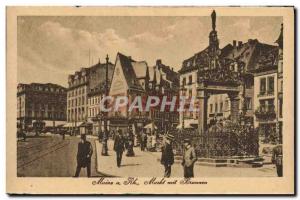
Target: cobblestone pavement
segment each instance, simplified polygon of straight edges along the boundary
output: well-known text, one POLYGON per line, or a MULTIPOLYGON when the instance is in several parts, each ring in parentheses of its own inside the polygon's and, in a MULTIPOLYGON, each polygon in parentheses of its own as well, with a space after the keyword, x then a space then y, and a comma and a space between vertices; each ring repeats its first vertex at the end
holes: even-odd
MULTIPOLYGON (((162 154, 159 152, 142 152, 138 147, 134 148, 136 156, 134 157, 125 157, 126 152, 124 152, 121 166, 119 169, 116 165, 116 156, 114 151, 112 150, 113 146, 113 141, 108 141, 109 156, 103 156, 97 152, 101 152, 102 145, 96 140, 97 160, 97 171, 110 176, 127 177, 131 176, 134 177, 163 177, 164 169, 158 160, 162 154)), ((266 165, 262 167, 258 168, 248 168, 226 167, 215 167, 195 165, 194 170, 195 177, 276 177, 276 170, 274 165, 266 165)), ((177 163, 172 166, 172 177, 183 177, 183 170, 181 165, 177 163)))
MULTIPOLYGON (((27 138, 27 142, 18 141, 17 146, 17 172, 18 176, 25 177, 71 177, 75 174, 76 166, 76 161, 77 145, 80 140, 78 137, 72 136, 73 137, 67 136, 64 141, 60 135, 46 135, 48 136, 33 137, 27 138)), ((95 143, 93 138, 88 138, 92 145, 93 145, 94 153, 92 157, 92 176, 97 177, 102 175, 96 171, 96 160, 95 143)), ((86 177, 86 169, 82 169, 80 176, 82 177, 86 177)))

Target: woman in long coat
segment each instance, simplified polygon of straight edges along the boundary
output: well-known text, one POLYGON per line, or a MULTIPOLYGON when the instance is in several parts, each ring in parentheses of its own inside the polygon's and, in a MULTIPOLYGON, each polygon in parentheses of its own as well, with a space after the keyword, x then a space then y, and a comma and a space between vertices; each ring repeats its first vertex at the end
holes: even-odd
POLYGON ((128 137, 127 140, 128 142, 127 145, 128 143, 127 148, 127 152, 126 156, 129 157, 133 157, 135 155, 134 152, 133 148, 134 146, 134 136, 132 131, 130 129, 129 131, 128 137))

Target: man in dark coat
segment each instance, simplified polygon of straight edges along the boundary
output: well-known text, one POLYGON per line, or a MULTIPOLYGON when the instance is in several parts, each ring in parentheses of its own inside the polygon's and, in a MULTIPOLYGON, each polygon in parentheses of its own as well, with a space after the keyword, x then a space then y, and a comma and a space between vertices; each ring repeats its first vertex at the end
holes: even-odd
POLYGON ((126 156, 129 157, 133 157, 135 154, 133 149, 134 145, 134 136, 131 128, 130 126, 128 136, 127 140, 128 140, 127 152, 126 156))
POLYGON ((282 172, 283 168, 282 156, 283 154, 282 149, 282 145, 278 145, 273 148, 272 163, 276 165, 277 173, 278 177, 282 177, 283 175, 283 170, 282 172))
POLYGON ((144 131, 143 131, 140 138, 141 151, 144 151, 145 149, 146 142, 145 142, 147 139, 147 137, 144 131))
POLYGON ((165 171, 164 173, 164 177, 170 177, 171 173, 171 167, 174 163, 174 155, 172 145, 172 141, 174 140, 174 136, 169 134, 167 134, 164 144, 162 148, 161 164, 164 165, 165 171))
POLYGON ((107 130, 103 132, 102 137, 102 150, 101 155, 104 156, 108 156, 108 147, 107 142, 109 137, 108 132, 108 130, 107 130))
POLYGON ((76 170, 75 177, 78 177, 82 168, 87 168, 87 176, 90 177, 91 173, 91 157, 93 153, 93 149, 91 144, 90 142, 86 140, 86 135, 84 134, 81 135, 81 140, 78 144, 77 159, 77 166, 76 170))
POLYGON ((117 162, 117 166, 120 167, 121 165, 122 155, 125 149, 125 142, 122 132, 122 130, 118 130, 116 136, 115 135, 114 146, 114 151, 116 152, 117 162))
POLYGON ((184 168, 184 178, 190 178, 194 177, 194 173, 193 168, 194 168, 194 164, 197 160, 197 159, 196 155, 195 150, 191 145, 191 143, 189 139, 185 139, 184 142, 184 146, 185 150, 184 152, 182 165, 184 168))

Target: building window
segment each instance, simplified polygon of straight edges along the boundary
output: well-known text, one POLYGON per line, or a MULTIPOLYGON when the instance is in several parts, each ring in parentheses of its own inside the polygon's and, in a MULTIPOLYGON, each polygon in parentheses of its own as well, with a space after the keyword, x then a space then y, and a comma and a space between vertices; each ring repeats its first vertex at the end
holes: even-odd
POLYGON ((245 80, 245 85, 246 89, 251 89, 252 85, 252 80, 248 78, 248 79, 245 80))
POLYGON ((275 108, 274 103, 274 99, 270 99, 268 100, 260 100, 260 108, 262 112, 267 112, 274 111, 275 108))
POLYGON ((185 86, 186 84, 186 78, 184 77, 182 81, 182 85, 185 86))
POLYGON ((266 90, 266 78, 261 78, 260 81, 260 95, 261 95, 265 94, 266 90))
POLYGON ((215 103, 215 113, 219 112, 218 111, 218 105, 219 104, 215 103))
POLYGON ((192 97, 192 90, 189 90, 189 97, 192 97))
POLYGON ((247 110, 251 110, 252 108, 252 99, 249 97, 248 96, 245 100, 247 110))
POLYGON ((220 105, 220 112, 223 112, 223 102, 221 102, 220 105))
POLYGON ((273 77, 268 77, 268 94, 274 94, 274 77, 272 76, 273 77))
POLYGON ((210 113, 214 112, 213 111, 213 104, 210 104, 210 113))
POLYGON ((192 75, 190 75, 189 78, 189 84, 192 84, 192 75))

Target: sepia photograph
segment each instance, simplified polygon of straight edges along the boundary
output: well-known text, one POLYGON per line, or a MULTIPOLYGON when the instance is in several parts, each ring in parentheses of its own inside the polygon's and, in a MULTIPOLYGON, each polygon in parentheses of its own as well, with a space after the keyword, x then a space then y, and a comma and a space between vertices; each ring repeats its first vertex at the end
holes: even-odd
POLYGON ((156 8, 144 7, 80 7, 7 7, 7 88, 8 127, 7 134, 7 193, 68 194, 149 194, 277 194, 294 194, 294 7, 258 7, 254 8, 204 7, 160 7, 156 8), (75 184, 85 184, 85 188, 75 189, 75 184))

